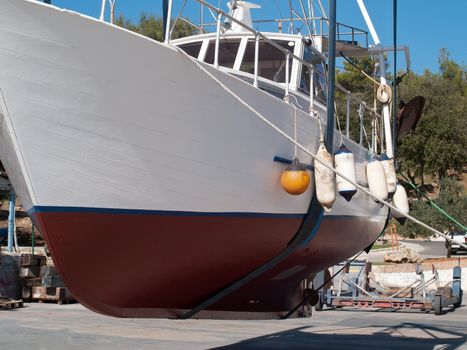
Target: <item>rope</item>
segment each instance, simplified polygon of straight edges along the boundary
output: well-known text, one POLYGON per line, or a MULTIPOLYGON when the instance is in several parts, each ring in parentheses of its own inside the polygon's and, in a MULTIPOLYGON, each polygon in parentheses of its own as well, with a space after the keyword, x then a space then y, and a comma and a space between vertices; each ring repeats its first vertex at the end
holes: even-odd
POLYGON ((400 175, 404 178, 405 182, 411 186, 413 188, 420 194, 426 198, 430 204, 430 205, 436 209, 450 220, 463 229, 463 230, 467 230, 467 227, 462 224, 457 220, 453 217, 451 216, 447 213, 435 203, 429 199, 429 197, 414 184, 408 179, 407 178, 404 174, 400 173, 400 175))
POLYGON ((381 86, 381 83, 374 79, 364 71, 360 68, 343 54, 342 51, 339 51, 341 56, 342 57, 352 66, 355 68, 366 77, 372 81, 379 86, 381 86))
POLYGON ((337 112, 337 106, 335 101, 334 103, 335 117, 336 119, 338 130, 340 134, 340 145, 343 145, 343 133, 341 128, 339 116, 337 112))
POLYGON ((363 117, 364 105, 362 104, 360 104, 358 112, 360 121, 362 126, 363 126, 362 131, 363 129, 363 134, 368 145, 368 149, 370 150, 372 149, 369 138, 368 137, 365 126, 363 122, 363 117))
MULTIPOLYGON (((294 115, 294 138, 295 142, 297 142, 297 109, 294 105, 293 107, 294 115)), ((294 148, 294 159, 297 158, 298 150, 297 146, 295 143, 294 148)))
MULTIPOLYGON (((398 208, 391 204, 387 201, 374 195, 367 189, 356 182, 354 182, 347 176, 338 171, 334 168, 321 160, 311 151, 300 143, 297 142, 284 131, 251 106, 234 92, 213 75, 194 58, 190 56, 180 48, 176 47, 177 50, 202 71, 248 110, 286 139, 294 144, 301 150, 310 156, 316 161, 342 178, 352 184, 372 198, 385 205, 392 210, 397 211, 411 221, 440 236, 451 242, 455 241, 447 235, 431 227, 408 214, 401 213, 398 208)), ((462 243, 457 242, 455 243, 467 249, 467 245, 462 243)))

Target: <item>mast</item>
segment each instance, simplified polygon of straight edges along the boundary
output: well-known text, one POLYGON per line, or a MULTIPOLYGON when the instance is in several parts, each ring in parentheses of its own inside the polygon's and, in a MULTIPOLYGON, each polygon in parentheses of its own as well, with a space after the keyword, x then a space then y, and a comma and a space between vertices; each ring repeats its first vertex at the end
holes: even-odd
POLYGON ((335 122, 334 111, 335 83, 335 65, 336 43, 336 0, 330 0, 329 5, 329 29, 328 52, 328 82, 327 105, 327 125, 326 130, 325 145, 329 153, 333 153, 333 138, 335 122))
MULTIPOLYGON (((389 158, 393 158, 394 156, 392 139, 390 113, 388 104, 385 104, 383 108, 384 129, 385 133, 386 153, 389 158)), ((368 27, 374 42, 377 47, 381 47, 380 39, 377 34, 370 17, 364 4, 362 0, 356 0, 360 8, 361 12, 368 27)), ((379 53, 380 80, 382 85, 387 85, 386 74, 386 67, 382 49, 379 53)))

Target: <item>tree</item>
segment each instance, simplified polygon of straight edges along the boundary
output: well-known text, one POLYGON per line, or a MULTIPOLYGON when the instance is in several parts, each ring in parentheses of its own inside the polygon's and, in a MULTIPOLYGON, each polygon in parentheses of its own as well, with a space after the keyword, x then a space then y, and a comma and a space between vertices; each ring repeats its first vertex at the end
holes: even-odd
MULTIPOLYGON (((449 215, 453 217, 464 225, 466 224, 463 218, 467 217, 467 197, 464 193, 463 186, 459 183, 455 177, 444 177, 440 182, 440 192, 438 197, 432 201, 449 215)), ((411 204, 410 214, 416 218, 442 232, 455 228, 462 229, 431 205, 427 200, 421 198, 411 204)), ((407 221, 405 225, 398 227, 398 232, 405 236, 431 236, 432 232, 422 228, 416 224, 407 221)))
MULTIPOLYGON (((379 71, 377 62, 372 56, 364 56, 350 59, 352 63, 344 60, 344 69, 337 72, 336 79, 338 83, 347 90, 353 93, 351 94, 364 102, 368 107, 373 108, 375 99, 376 89, 375 84, 367 77, 363 75, 361 71, 374 78, 379 81, 380 72, 379 71)), ((358 142, 360 135, 360 122, 358 113, 359 105, 352 99, 350 106, 350 137, 358 142)), ((343 130, 345 127, 346 105, 346 95, 339 90, 336 90, 336 96, 337 114, 340 120, 343 130)), ((364 123, 368 136, 370 138, 371 122, 370 112, 366 111, 364 114, 364 123)), ((381 104, 376 100, 377 111, 381 109, 381 104)), ((366 139, 362 140, 366 145, 366 139)))
POLYGON ((415 131, 399 142, 398 147, 398 162, 401 166, 401 170, 405 173, 414 181, 417 176, 421 184, 425 183, 425 176, 429 175, 439 182, 443 177, 447 176, 449 171, 461 172, 467 158, 467 137, 465 133, 466 128, 467 102, 467 76, 465 68, 450 60, 448 52, 443 49, 440 53, 440 73, 425 71, 423 75, 419 76, 413 73, 407 75, 400 87, 400 95, 402 100, 407 101, 417 95, 423 95, 426 99, 425 108, 420 123, 415 131))
MULTIPOLYGON (((132 23, 130 20, 126 19, 122 16, 117 19, 116 24, 117 25, 140 34, 148 37, 158 41, 163 41, 163 29, 162 18, 157 18, 152 15, 142 13, 137 24, 132 23)), ((176 23, 172 33, 172 39, 175 39, 191 35, 193 34, 195 30, 192 26, 187 23, 180 20, 176 22, 176 23)))

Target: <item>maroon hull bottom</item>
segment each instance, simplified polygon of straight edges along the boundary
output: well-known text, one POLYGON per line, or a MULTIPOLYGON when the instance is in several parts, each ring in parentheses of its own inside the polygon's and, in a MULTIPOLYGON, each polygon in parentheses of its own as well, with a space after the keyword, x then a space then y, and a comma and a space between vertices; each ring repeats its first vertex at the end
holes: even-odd
MULTIPOLYGON (((88 308, 104 314, 123 317, 177 317, 275 256, 286 247, 301 225, 303 218, 299 216, 246 216, 161 215, 157 214, 145 215, 85 212, 50 212, 34 212, 33 217, 47 241, 56 265, 66 284, 77 299, 88 308)), ((196 317, 251 317, 245 314, 239 316, 237 312, 254 312, 256 317, 277 317, 278 313, 287 312, 301 300, 301 281, 314 273, 343 260, 357 252, 374 240, 385 224, 356 218, 330 219, 325 217, 315 237, 308 243, 270 271, 215 304, 207 311, 196 317)))

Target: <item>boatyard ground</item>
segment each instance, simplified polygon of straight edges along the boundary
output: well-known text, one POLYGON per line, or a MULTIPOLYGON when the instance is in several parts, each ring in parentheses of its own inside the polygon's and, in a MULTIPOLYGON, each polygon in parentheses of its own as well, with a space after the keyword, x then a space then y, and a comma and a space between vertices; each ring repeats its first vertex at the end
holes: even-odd
MULTIPOLYGON (((0 350, 25 350, 36 349, 59 350, 90 349, 96 350, 117 349, 223 349, 228 350, 247 349, 352 349, 356 348, 379 349, 467 349, 467 306, 462 306, 454 311, 446 308, 446 314, 439 316, 422 312, 360 311, 327 310, 314 313, 312 318, 252 321, 137 319, 119 319, 100 315, 88 310, 79 304, 66 305, 46 304, 26 304, 25 308, 9 311, 0 311, 0 350)), ((467 301, 464 296, 464 305, 467 301)))

